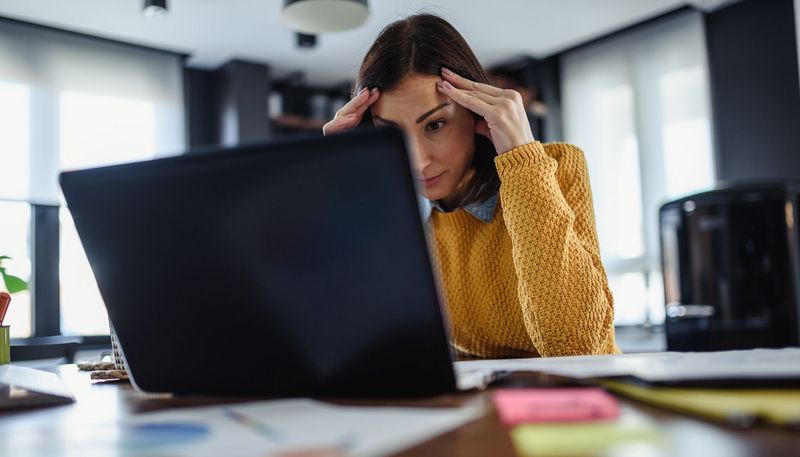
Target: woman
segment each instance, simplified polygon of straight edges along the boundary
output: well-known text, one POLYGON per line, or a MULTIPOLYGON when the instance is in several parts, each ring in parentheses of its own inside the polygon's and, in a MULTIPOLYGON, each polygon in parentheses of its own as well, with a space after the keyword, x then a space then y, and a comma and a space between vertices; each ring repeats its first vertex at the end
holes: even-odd
POLYGON ((327 135, 356 127, 363 121, 399 127, 405 132, 422 193, 433 204, 428 220, 435 238, 434 256, 437 262, 450 319, 452 343, 463 354, 482 357, 552 356, 617 353, 613 323, 613 300, 600 258, 586 164, 581 150, 564 142, 544 145, 534 140, 519 93, 490 86, 479 62, 460 34, 445 19, 422 13, 391 24, 382 31, 364 58, 357 80, 357 93, 322 130, 327 135))

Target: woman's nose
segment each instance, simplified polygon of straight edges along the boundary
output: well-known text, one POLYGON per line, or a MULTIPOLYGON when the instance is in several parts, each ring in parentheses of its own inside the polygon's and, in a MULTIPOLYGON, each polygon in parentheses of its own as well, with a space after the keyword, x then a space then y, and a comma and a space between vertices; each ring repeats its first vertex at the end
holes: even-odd
POLYGON ((424 170, 429 166, 432 160, 430 153, 426 149, 420 142, 412 138, 410 138, 409 144, 412 160, 416 170, 417 170, 418 174, 423 174, 424 170))

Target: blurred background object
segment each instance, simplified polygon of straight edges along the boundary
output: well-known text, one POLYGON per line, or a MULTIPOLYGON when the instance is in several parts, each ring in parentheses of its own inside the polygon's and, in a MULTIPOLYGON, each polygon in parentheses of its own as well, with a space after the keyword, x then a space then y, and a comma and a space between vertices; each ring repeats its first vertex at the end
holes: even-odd
POLYGON ((346 31, 363 25, 369 16, 369 9, 367 0, 284 0, 284 4, 282 16, 284 21, 294 29, 305 34, 314 34, 346 31))
POLYGON ((524 58, 517 61, 504 64, 489 69, 489 78, 492 85, 505 89, 511 89, 516 91, 521 95, 528 117, 534 137, 541 141, 547 141, 544 135, 543 123, 547 112, 547 105, 541 100, 539 90, 539 63, 531 58, 524 58))
POLYGON ((660 209, 662 257, 666 298, 666 325, 667 349, 679 351, 746 349, 762 347, 777 348, 800 345, 800 229, 796 224, 800 194, 800 181, 743 183, 722 186, 716 190, 688 196, 666 204, 660 209))
POLYGON ((162 19, 167 16, 168 12, 167 0, 144 0, 144 6, 142 12, 143 16, 147 18, 156 19, 162 19))

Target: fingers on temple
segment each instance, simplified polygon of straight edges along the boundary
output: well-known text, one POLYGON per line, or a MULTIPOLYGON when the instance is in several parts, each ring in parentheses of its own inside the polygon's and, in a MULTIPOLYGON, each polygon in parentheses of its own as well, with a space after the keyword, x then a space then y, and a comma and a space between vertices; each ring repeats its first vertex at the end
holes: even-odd
POLYGON ((379 91, 376 89, 368 90, 364 88, 352 99, 337 112, 338 115, 348 115, 361 113, 379 98, 379 91))
POLYGON ((441 72, 445 79, 452 83, 456 87, 460 89, 470 90, 482 92, 494 96, 502 96, 504 93, 504 89, 499 88, 486 84, 470 80, 459 75, 443 67, 442 72, 441 72))
POLYGON ((483 100, 472 95, 468 91, 464 91, 448 85, 446 84, 437 85, 438 89, 443 92, 456 102, 461 105, 482 116, 486 116, 491 110, 491 105, 483 100))
POLYGON ((490 105, 502 104, 505 99, 501 97, 490 95, 486 93, 478 91, 470 90, 462 90, 462 92, 466 94, 474 97, 490 105))

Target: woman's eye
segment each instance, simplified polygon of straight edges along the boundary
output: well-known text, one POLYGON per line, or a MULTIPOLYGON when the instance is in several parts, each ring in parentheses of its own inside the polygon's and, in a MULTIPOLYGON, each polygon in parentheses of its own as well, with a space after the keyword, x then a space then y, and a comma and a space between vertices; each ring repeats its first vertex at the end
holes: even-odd
POLYGON ((436 121, 432 122, 427 125, 427 130, 430 131, 435 132, 441 129, 445 125, 445 121, 436 121))

